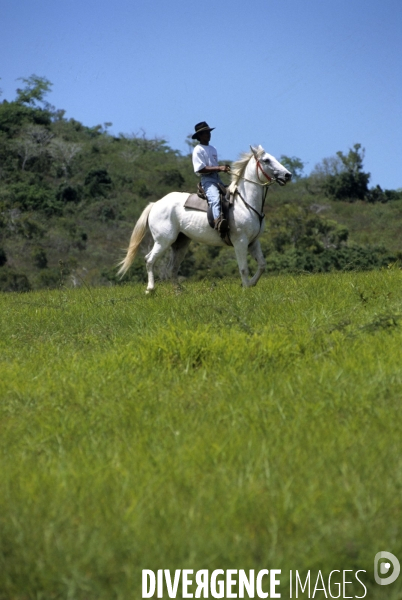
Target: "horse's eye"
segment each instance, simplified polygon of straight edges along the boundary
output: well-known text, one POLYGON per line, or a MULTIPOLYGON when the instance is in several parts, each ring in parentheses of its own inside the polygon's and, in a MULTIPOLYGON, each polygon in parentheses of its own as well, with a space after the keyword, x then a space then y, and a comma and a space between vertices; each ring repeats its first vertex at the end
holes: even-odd
POLYGON ((271 162, 269 158, 267 158, 263 160, 264 163, 269 164, 271 163, 269 162, 271 162))

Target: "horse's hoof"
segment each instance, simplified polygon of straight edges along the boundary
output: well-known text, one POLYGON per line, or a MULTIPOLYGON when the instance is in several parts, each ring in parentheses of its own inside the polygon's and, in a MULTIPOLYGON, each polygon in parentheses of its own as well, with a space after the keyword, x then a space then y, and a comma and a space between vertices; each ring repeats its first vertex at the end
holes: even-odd
POLYGON ((145 292, 146 295, 151 295, 154 291, 154 289, 147 289, 145 292))

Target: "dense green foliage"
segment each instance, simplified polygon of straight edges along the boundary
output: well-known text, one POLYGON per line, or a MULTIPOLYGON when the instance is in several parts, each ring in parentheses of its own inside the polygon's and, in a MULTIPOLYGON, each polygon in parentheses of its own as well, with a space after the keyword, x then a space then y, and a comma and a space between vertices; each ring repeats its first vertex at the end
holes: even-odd
MULTIPOLYGON (((9 291, 55 287, 69 282, 71 286, 118 283, 115 266, 124 253, 135 221, 146 204, 174 190, 194 191, 196 186, 190 158, 170 148, 164 139, 148 139, 145 134, 112 136, 108 131, 111 123, 89 128, 74 119, 66 119, 64 111, 54 108, 45 99, 52 86, 47 79, 33 75, 23 81, 13 102, 2 101, 0 108, 0 290, 9 291)), ((269 258, 269 269, 273 271, 326 271, 334 269, 368 269, 396 261, 399 257, 399 238, 378 231, 378 222, 374 213, 378 204, 384 204, 391 228, 402 227, 402 194, 396 190, 368 189, 369 176, 363 169, 364 152, 358 143, 348 154, 338 153, 334 159, 325 159, 309 177, 304 176, 302 159, 284 155, 280 160, 294 172, 294 182, 283 189, 271 189, 268 196, 266 231, 262 238, 265 253, 269 258), (371 214, 367 240, 359 240, 363 229, 333 214, 340 200, 352 201, 352 215, 371 214)), ((182 268, 182 276, 200 279, 212 274, 217 277, 236 274, 237 268, 232 251, 207 248, 194 244, 182 268)), ((140 257, 127 277, 134 281, 142 281, 146 274, 140 257)))
MULTIPOLYGON (((400 360, 402 311, 400 299, 401 273, 397 268, 370 272, 271 277, 252 290, 240 290, 238 280, 187 282, 180 291, 162 283, 153 297, 145 297, 142 284, 108 288, 64 289, 0 296, 1 425, 0 450, 0 600, 116 600, 140 599, 141 569, 281 569, 281 598, 287 598, 289 569, 327 574, 334 569, 365 569, 361 576, 372 600, 401 598, 401 579, 384 589, 373 582, 373 556, 382 548, 402 556, 400 529, 401 517, 402 429, 399 409, 402 386, 400 360)), ((348 586, 348 596, 362 596, 363 588, 348 586)))
POLYGON ((370 178, 370 174, 363 171, 363 156, 360 144, 356 144, 349 152, 346 156, 340 151, 337 152, 342 167, 339 173, 333 175, 329 175, 325 183, 325 187, 327 194, 339 200, 352 199, 364 200, 369 195, 368 184, 370 178))
POLYGON ((384 190, 378 185, 374 188, 369 189, 370 173, 364 172, 363 167, 364 157, 365 151, 360 144, 356 144, 351 148, 346 156, 342 151, 338 151, 335 157, 325 160, 313 170, 315 178, 321 181, 321 187, 326 196, 335 200, 340 200, 352 202, 359 200, 370 202, 387 202, 391 200, 395 200, 402 199, 402 192, 393 190, 384 190))

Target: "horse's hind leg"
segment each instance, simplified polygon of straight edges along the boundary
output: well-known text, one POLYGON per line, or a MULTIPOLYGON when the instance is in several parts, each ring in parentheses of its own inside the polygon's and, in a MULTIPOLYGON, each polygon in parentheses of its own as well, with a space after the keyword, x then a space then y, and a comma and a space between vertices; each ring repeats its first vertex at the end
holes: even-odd
POLYGON ((176 240, 172 245, 172 249, 173 255, 172 263, 171 276, 174 281, 178 279, 178 272, 181 264, 188 250, 191 240, 191 239, 181 232, 176 240))
POLYGON ((155 286, 155 281, 153 268, 155 263, 164 253, 171 244, 171 240, 165 240, 163 241, 155 241, 154 245, 152 249, 145 257, 147 273, 148 273, 148 284, 147 288, 146 293, 149 293, 153 291, 155 286))

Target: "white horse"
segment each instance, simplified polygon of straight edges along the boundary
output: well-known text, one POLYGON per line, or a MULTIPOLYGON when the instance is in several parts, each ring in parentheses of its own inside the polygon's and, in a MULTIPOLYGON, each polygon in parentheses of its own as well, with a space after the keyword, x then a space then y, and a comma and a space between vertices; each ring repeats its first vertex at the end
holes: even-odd
MULTIPOLYGON (((282 186, 290 181, 292 174, 272 156, 260 146, 257 148, 251 147, 251 152, 243 155, 241 159, 233 163, 231 171, 232 179, 229 189, 234 198, 229 218, 230 238, 234 248, 243 286, 248 287, 255 286, 265 269, 266 264, 258 238, 264 230, 264 218, 263 207, 268 185, 276 182, 282 186), (248 250, 257 263, 257 269, 253 277, 249 278, 247 259, 248 250)), ((190 194, 179 192, 172 192, 156 202, 150 203, 144 210, 134 228, 126 256, 119 264, 118 274, 122 276, 127 272, 137 253, 140 244, 149 230, 154 242, 152 249, 145 257, 148 279, 147 293, 153 292, 155 286, 153 269, 156 260, 160 258, 170 246, 173 251, 172 270, 171 275, 173 279, 177 278, 180 265, 192 240, 214 246, 225 246, 224 242, 217 231, 208 224, 206 213, 183 207, 190 194)))

